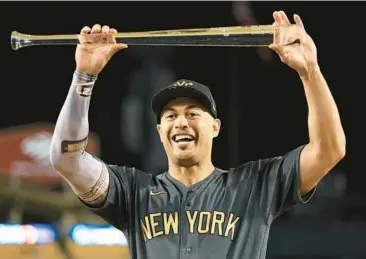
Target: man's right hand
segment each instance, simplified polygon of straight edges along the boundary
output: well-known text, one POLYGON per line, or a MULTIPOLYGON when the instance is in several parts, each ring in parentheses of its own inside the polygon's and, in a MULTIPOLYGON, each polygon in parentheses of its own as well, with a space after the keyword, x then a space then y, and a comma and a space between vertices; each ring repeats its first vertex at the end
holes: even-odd
POLYGON ((120 50, 124 49, 128 47, 126 44, 116 43, 115 36, 117 33, 116 29, 110 28, 106 25, 102 26, 96 23, 92 28, 86 26, 81 30, 79 38, 80 42, 77 47, 76 51, 75 56, 77 71, 80 72, 93 75, 98 75, 109 61, 114 54, 120 50))

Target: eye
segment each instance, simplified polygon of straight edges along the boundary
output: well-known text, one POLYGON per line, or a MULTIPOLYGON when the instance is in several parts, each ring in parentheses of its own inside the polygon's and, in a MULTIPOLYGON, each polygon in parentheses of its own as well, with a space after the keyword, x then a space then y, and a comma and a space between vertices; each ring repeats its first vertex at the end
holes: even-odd
POLYGON ((164 117, 167 119, 173 119, 177 116, 174 114, 168 114, 164 117))
POLYGON ((190 117, 197 117, 198 115, 198 113, 194 112, 189 112, 188 115, 190 117))

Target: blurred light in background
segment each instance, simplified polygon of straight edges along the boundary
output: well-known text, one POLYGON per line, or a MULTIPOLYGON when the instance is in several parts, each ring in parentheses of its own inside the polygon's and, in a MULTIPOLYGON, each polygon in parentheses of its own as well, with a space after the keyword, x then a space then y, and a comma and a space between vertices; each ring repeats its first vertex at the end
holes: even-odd
POLYGON ((78 245, 85 246, 98 246, 96 245, 109 246, 118 245, 123 246, 127 246, 127 239, 121 231, 117 229, 112 226, 106 225, 101 225, 79 224, 75 224, 71 229, 69 233, 69 238, 78 245))
POLYGON ((56 229, 52 226, 44 224, 23 225, 19 224, 0 224, 0 245, 41 245, 50 244, 57 241, 57 237, 58 237, 56 229))

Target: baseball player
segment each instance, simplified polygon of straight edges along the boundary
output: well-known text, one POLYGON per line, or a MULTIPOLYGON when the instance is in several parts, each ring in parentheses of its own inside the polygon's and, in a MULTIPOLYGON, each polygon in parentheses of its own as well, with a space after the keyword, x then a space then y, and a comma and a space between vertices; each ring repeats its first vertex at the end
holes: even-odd
POLYGON ((211 159, 213 139, 219 135, 221 125, 213 96, 205 85, 189 80, 179 80, 162 89, 153 97, 152 108, 157 120, 157 130, 169 161, 167 171, 157 176, 126 166, 109 165, 85 151, 88 137, 88 111, 93 89, 98 76, 115 52, 128 48, 126 44, 116 44, 114 36, 118 31, 107 26, 96 25, 82 28, 80 35, 81 42, 76 49, 76 67, 71 86, 57 121, 51 145, 50 158, 53 166, 70 185, 79 199, 85 206, 125 234, 129 244, 130 257, 159 259, 166 258, 196 259, 213 258, 221 259, 226 258, 261 259, 265 258, 270 227, 273 221, 287 209, 294 205, 309 202, 319 182, 345 155, 345 138, 337 108, 317 61, 317 49, 312 39, 306 32, 299 16, 294 14, 295 24, 291 24, 284 11, 273 12, 275 30, 274 41, 269 47, 276 52, 282 61, 297 72, 303 85, 309 109, 308 119, 309 141, 281 156, 252 161, 227 170, 216 168, 211 159), (82 36, 91 34, 87 43, 82 36))

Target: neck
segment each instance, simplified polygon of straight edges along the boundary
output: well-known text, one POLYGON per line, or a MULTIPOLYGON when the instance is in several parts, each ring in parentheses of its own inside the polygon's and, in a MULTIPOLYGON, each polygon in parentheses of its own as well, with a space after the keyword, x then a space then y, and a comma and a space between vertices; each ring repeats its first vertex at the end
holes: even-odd
POLYGON ((208 162, 208 163, 189 166, 182 166, 169 162, 169 174, 174 178, 179 181, 183 184, 187 186, 190 186, 201 181, 210 175, 211 175, 215 168, 211 161, 208 162))

